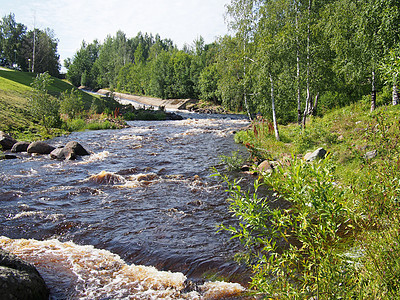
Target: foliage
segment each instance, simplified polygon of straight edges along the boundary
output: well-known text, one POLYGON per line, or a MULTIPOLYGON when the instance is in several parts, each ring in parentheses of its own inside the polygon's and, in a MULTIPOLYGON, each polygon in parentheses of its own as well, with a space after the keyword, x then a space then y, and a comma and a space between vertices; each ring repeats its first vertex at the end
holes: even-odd
POLYGON ((15 21, 15 15, 10 13, 9 15, 3 17, 0 21, 0 59, 2 60, 2 64, 7 64, 10 66, 17 63, 16 59, 16 55, 18 51, 21 47, 24 35, 26 32, 26 26, 22 24, 15 21))
POLYGON ((254 123, 251 129, 236 136, 250 145, 259 144, 268 149, 275 149, 271 152, 281 163, 271 174, 261 174, 251 192, 244 189, 241 183, 222 175, 228 187, 230 208, 237 220, 235 225, 223 227, 244 243, 246 251, 238 255, 254 268, 252 285, 257 292, 268 298, 290 299, 294 298, 343 299, 399 299, 400 259, 398 255, 400 226, 399 219, 400 164, 399 160, 400 130, 397 106, 380 108, 372 114, 366 112, 367 105, 360 103, 332 111, 322 118, 311 118, 304 135, 297 126, 289 125, 280 128, 287 138, 286 143, 273 141, 269 136, 260 134, 262 124, 254 123), (332 153, 327 160, 308 163, 294 156, 290 159, 283 153, 277 154, 285 144, 287 154, 301 147, 306 151, 323 146, 332 153), (367 160, 365 153, 374 149, 378 155, 374 158, 367 160), (275 192, 272 197, 268 192, 271 188, 275 192))
MULTIPOLYGON (((71 130, 81 130, 91 128, 105 129, 108 128, 115 128, 119 125, 116 122, 106 121, 101 118, 92 125, 83 125, 84 121, 75 121, 72 119, 63 117, 62 123, 56 114, 53 119, 57 120, 56 125, 62 128, 50 128, 49 125, 44 126, 41 120, 33 116, 30 103, 38 103, 32 98, 42 100, 48 96, 52 104, 54 102, 55 106, 62 105, 62 101, 55 98, 62 95, 70 97, 72 92, 74 100, 80 99, 81 107, 82 111, 79 117, 94 117, 89 114, 90 105, 94 99, 98 100, 104 109, 111 107, 110 111, 114 114, 116 105, 120 105, 111 97, 99 98, 75 89, 71 85, 64 81, 53 77, 49 78, 48 74, 38 74, 38 78, 46 79, 47 84, 44 88, 40 79, 40 90, 35 90, 32 88, 33 82, 39 80, 30 72, 8 71, 0 70, 0 86, 2 87, 0 91, 0 130, 9 133, 18 140, 24 140, 28 141, 49 139, 62 134, 66 134, 71 130), (40 91, 45 95, 43 99, 40 95, 40 91)), ((38 101, 45 106, 50 102, 38 101)))
POLYGON ((244 256, 253 267, 255 274, 252 284, 261 293, 269 297, 302 298, 318 297, 318 299, 328 299, 344 297, 352 287, 351 268, 341 256, 340 247, 345 237, 352 227, 351 217, 345 205, 345 195, 343 190, 338 189, 334 181, 331 162, 327 160, 309 165, 302 160, 293 159, 287 168, 279 167, 274 173, 262 175, 263 182, 255 181, 253 194, 243 191, 237 182, 230 182, 226 176, 222 178, 228 185, 230 209, 239 220, 238 226, 221 227, 231 232, 234 238, 238 238, 242 243, 247 251, 244 256), (259 196, 259 190, 263 185, 272 187, 275 192, 273 200, 259 196), (348 271, 338 272, 339 268, 348 271))
POLYGON ((82 96, 79 91, 75 89, 71 89, 69 93, 66 91, 62 93, 61 92, 60 105, 60 112, 67 115, 69 118, 73 119, 77 117, 83 110, 84 112, 84 107, 82 99, 82 96))
POLYGON ((155 121, 166 120, 167 116, 165 111, 161 109, 157 110, 153 110, 153 108, 149 108, 149 109, 144 108, 142 109, 136 109, 130 112, 125 113, 123 116, 124 119, 129 121, 138 120, 155 121))
POLYGON ((233 151, 230 156, 228 155, 221 155, 220 157, 221 163, 225 165, 226 170, 230 172, 240 170, 246 161, 246 158, 240 154, 239 150, 235 151, 233 151))
POLYGON ((65 125, 65 129, 71 132, 74 131, 95 130, 113 129, 117 129, 117 126, 109 121, 108 120, 96 119, 89 122, 84 120, 85 119, 76 118, 78 119, 69 119, 67 120, 65 125))
POLYGON ((96 79, 97 75, 97 70, 94 64, 98 57, 99 53, 100 45, 98 41, 94 40, 92 44, 88 44, 83 41, 81 47, 75 54, 72 59, 67 59, 64 64, 68 70, 66 77, 73 85, 78 86, 88 86, 93 88, 97 87, 96 79))
POLYGON ((40 73, 35 79, 32 83, 33 91, 28 101, 30 111, 34 118, 35 118, 48 130, 53 127, 58 128, 61 124, 60 116, 59 113, 59 103, 57 99, 48 94, 48 87, 52 81, 51 76, 47 73, 40 73))
POLYGON ((15 21, 15 15, 11 13, 8 15, 3 17, 0 21, 0 65, 5 65, 10 67, 15 65, 19 69, 23 71, 30 71, 38 73, 48 72, 51 76, 58 76, 60 68, 59 60, 59 56, 57 52, 58 41, 55 36, 54 31, 48 28, 44 30, 35 29, 32 31, 27 31, 26 26, 15 21))

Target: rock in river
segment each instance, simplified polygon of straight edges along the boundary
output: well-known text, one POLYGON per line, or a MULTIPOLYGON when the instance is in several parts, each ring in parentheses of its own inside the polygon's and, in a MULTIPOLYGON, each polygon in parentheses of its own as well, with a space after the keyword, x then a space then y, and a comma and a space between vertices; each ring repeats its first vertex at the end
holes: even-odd
POLYGON ((22 300, 35 299, 39 300, 44 299, 48 299, 49 295, 48 289, 43 279, 35 267, 30 264, 23 261, 16 256, 1 249, 0 250, 0 299, 17 299, 22 300))
POLYGON ((77 155, 81 156, 90 155, 90 154, 82 145, 75 141, 71 141, 67 143, 64 148, 69 149, 70 149, 77 155))
POLYGON ((42 141, 37 141, 32 143, 28 146, 27 151, 29 153, 48 154, 49 154, 55 149, 54 147, 42 141))
POLYGON ((63 148, 57 148, 53 150, 50 154, 50 156, 52 159, 65 160, 74 160, 76 159, 76 155, 75 154, 72 150, 65 147, 61 147, 63 148))
POLYGON ((77 156, 81 156, 90 155, 90 154, 82 145, 77 142, 73 141, 69 141, 64 147, 54 149, 50 154, 50 155, 52 159, 67 160, 73 160, 77 158, 77 156))
POLYGON ((30 144, 29 142, 25 142, 21 141, 14 144, 11 149, 11 152, 17 153, 22 152, 27 152, 27 150, 30 144))
POLYGON ((1 146, 3 150, 10 150, 17 141, 9 135, 5 133, 2 131, 0 131, 0 146, 1 146))

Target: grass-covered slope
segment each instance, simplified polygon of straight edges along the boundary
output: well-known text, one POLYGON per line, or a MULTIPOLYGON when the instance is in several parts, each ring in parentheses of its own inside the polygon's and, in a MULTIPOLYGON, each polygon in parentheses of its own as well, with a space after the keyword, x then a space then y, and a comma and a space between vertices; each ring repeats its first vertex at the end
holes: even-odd
MULTIPOLYGON (((0 69, 0 130, 12 134, 18 138, 24 138, 33 139, 29 136, 43 132, 43 128, 35 122, 29 112, 28 107, 28 100, 32 91, 31 84, 35 78, 36 74, 25 72, 21 72, 4 69, 0 69)), ((72 85, 64 81, 54 77, 48 92, 52 95, 58 97, 60 93, 72 89, 72 85)), ((81 92, 86 107, 89 107, 92 102, 93 96, 86 93, 81 92)))

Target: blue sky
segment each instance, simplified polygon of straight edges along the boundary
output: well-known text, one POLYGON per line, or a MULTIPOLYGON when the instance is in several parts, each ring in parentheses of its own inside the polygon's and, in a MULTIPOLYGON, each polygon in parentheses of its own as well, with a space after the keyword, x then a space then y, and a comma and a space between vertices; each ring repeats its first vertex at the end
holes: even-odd
POLYGON ((41 29, 50 28, 54 30, 56 36, 59 40, 58 51, 61 57, 61 64, 67 58, 72 56, 79 48, 82 41, 91 42, 96 39, 102 42, 108 34, 113 35, 120 29, 129 37, 134 37, 140 31, 159 35, 163 38, 170 38, 180 49, 185 44, 190 44, 201 35, 207 43, 213 42, 218 36, 222 36, 228 33, 227 26, 224 21, 225 7, 231 0, 35 0, 0 0, 0 16, 3 17, 11 12, 15 14, 16 21, 25 24, 30 31, 33 27, 35 19, 36 27, 41 29))

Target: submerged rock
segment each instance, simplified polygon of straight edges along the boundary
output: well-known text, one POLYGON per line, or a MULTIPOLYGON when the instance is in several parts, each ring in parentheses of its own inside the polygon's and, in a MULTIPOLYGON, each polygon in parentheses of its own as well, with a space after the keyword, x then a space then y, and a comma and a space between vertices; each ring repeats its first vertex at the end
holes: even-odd
POLYGON ((9 135, 2 131, 0 131, 0 146, 1 146, 3 150, 10 150, 17 141, 9 135))
POLYGON ((49 295, 49 291, 43 279, 35 267, 30 264, 23 261, 16 256, 1 249, 0 250, 0 291, 1 299, 17 299, 22 300, 35 299, 39 300, 44 299, 48 299, 49 295))
POLYGON ((42 141, 37 141, 32 143, 28 146, 27 151, 29 153, 45 154, 49 154, 56 148, 42 141))
POLYGON ((89 181, 94 182, 100 184, 113 184, 118 183, 125 182, 125 179, 121 176, 117 174, 110 172, 105 171, 101 171, 101 172, 95 175, 90 176, 88 179, 89 181))

